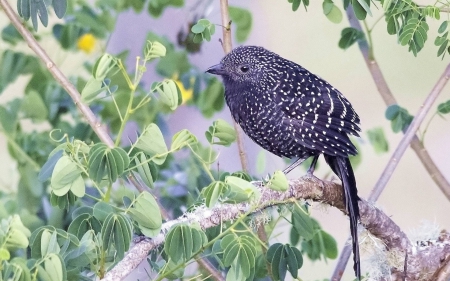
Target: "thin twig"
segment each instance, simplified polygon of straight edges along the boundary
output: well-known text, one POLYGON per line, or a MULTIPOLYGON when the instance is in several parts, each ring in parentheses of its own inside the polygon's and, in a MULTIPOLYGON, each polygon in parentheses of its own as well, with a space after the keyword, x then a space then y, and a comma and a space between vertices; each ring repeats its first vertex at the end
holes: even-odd
POLYGON ((99 122, 94 114, 88 106, 81 101, 81 96, 75 87, 59 69, 35 39, 31 33, 27 30, 9 4, 7 0, 0 0, 0 4, 10 21, 22 36, 29 46, 41 60, 55 79, 66 90, 89 124, 101 141, 113 148, 114 144, 111 138, 108 134, 104 126, 99 122))
POLYGON ((450 63, 446 68, 444 72, 439 79, 415 116, 404 135, 401 141, 392 155, 390 160, 384 170, 381 176, 373 189, 369 197, 369 201, 373 202, 377 200, 393 173, 396 167, 404 153, 409 145, 420 125, 422 123, 434 102, 441 92, 444 87, 447 83, 450 77, 450 63))
POLYGON ((197 263, 205 270, 209 272, 212 275, 210 276, 213 280, 218 281, 225 281, 225 280, 222 276, 220 271, 219 271, 205 258, 198 258, 200 259, 196 259, 197 263))
MULTIPOLYGON (((231 30, 230 25, 230 21, 228 7, 228 0, 220 0, 220 7, 222 19, 223 33, 223 39, 222 44, 225 54, 228 54, 232 49, 231 30)), ((237 134, 237 143, 242 170, 248 173, 248 163, 246 153, 244 147, 244 140, 243 136, 242 131, 239 125, 233 120, 233 124, 237 134)))
MULTIPOLYGON (((410 142, 411 147, 415 152, 435 183, 439 187, 446 197, 450 200, 450 184, 433 161, 428 152, 419 139, 414 133, 410 142)), ((370 48, 366 40, 359 40, 358 45, 377 88, 386 105, 398 104, 390 89, 383 75, 379 66, 374 58, 370 59, 370 48)), ((341 253, 331 279, 332 281, 336 281, 340 280, 350 257, 352 251, 351 250, 350 244, 346 244, 341 252, 341 253)), ((363 31, 359 21, 354 16, 353 10, 350 6, 346 11, 351 27, 361 31, 363 31)), ((376 188, 369 196, 369 201, 375 202, 378 198, 382 191, 382 189, 376 188)))
MULTIPOLYGON (((365 40, 358 41, 359 48, 377 88, 383 100, 387 106, 394 104, 398 104, 390 89, 385 79, 377 62, 374 58, 370 59, 370 48, 371 48, 365 40)), ((411 141, 411 146, 428 172, 435 183, 450 201, 450 184, 446 179, 434 162, 418 137, 414 135, 411 141)), ((352 9, 350 6, 347 10, 347 16, 352 27, 358 30, 363 31, 359 21, 355 17, 352 9)))

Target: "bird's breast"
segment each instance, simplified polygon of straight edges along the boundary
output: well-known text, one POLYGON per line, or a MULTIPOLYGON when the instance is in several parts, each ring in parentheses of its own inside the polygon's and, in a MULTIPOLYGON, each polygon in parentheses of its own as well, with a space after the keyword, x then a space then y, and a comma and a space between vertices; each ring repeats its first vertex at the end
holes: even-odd
POLYGON ((289 153, 286 153, 287 149, 286 146, 290 146, 290 141, 286 139, 289 134, 285 125, 283 122, 284 114, 277 105, 275 99, 269 95, 256 95, 255 93, 247 92, 242 92, 239 96, 239 98, 226 98, 227 103, 234 119, 241 127, 245 133, 249 137, 263 148, 279 156, 292 157, 289 153))

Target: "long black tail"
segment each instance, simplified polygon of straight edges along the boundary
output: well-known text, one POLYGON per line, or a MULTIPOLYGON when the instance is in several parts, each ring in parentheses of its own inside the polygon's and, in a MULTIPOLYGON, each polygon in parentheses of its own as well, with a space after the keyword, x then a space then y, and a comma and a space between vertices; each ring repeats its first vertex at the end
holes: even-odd
POLYGON ((355 178, 351 164, 349 159, 345 157, 336 156, 324 155, 325 160, 329 165, 333 171, 341 180, 344 191, 346 208, 349 214, 350 220, 350 227, 352 239, 354 268, 355 274, 359 281, 361 280, 360 257, 359 251, 358 234, 357 228, 358 220, 360 216, 358 204, 359 196, 358 198, 356 183, 355 178))

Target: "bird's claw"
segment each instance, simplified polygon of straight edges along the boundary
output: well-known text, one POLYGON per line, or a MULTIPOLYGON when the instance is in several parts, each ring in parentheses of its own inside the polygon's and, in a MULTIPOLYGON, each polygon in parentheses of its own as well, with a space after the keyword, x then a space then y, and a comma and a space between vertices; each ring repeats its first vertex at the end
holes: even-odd
POLYGON ((314 174, 308 171, 305 175, 301 177, 302 180, 314 183, 319 185, 322 190, 323 190, 324 186, 323 181, 315 176, 314 174))

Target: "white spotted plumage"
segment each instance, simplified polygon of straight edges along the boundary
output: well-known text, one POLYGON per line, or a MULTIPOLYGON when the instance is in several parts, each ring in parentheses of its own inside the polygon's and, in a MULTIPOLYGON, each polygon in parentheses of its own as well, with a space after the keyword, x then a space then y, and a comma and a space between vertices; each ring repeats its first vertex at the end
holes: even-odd
POLYGON ((234 118, 250 138, 267 150, 277 155, 290 158, 319 153, 346 157, 357 153, 355 146, 351 142, 347 134, 358 136, 359 128, 359 118, 349 102, 341 93, 327 82, 299 65, 283 58, 261 47, 246 46, 237 48, 223 59, 221 63, 227 73, 222 76, 226 85, 225 98, 234 118), (239 67, 244 65, 250 70, 246 73, 240 72, 239 67), (321 136, 327 136, 325 141, 321 136))

